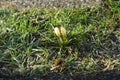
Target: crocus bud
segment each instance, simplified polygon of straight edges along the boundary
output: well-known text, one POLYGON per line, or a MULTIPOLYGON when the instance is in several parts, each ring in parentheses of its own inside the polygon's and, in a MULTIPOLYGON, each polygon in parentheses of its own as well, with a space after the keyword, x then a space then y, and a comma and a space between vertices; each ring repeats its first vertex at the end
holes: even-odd
POLYGON ((56 36, 60 37, 60 31, 58 27, 56 27, 55 26, 54 31, 56 35, 56 36))
POLYGON ((66 38, 67 37, 66 30, 64 27, 61 27, 60 30, 63 37, 64 38, 66 38))

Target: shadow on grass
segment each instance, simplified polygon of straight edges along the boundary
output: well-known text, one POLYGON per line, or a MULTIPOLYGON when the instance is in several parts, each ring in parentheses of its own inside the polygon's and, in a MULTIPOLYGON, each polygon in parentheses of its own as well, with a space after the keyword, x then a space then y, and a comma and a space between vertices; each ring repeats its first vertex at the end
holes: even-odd
POLYGON ((25 77, 20 77, 8 78, 10 77, 4 78, 0 78, 0 80, 120 80, 120 71, 118 70, 110 70, 108 71, 104 71, 96 73, 92 73, 84 74, 80 73, 66 74, 53 73, 49 73, 49 74, 43 76, 39 76, 25 77))

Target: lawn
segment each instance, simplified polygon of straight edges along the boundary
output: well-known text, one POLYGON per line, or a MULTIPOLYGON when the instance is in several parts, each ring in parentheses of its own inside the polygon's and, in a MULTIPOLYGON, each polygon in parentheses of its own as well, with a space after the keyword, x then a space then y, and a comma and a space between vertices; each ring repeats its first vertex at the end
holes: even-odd
POLYGON ((45 75, 47 74, 56 72, 62 74, 68 74, 80 72, 81 74, 102 72, 100 71, 116 70, 120 73, 120 1, 105 1, 107 2, 103 2, 101 6, 89 8, 90 7, 85 7, 77 9, 62 8, 42 9, 36 9, 34 8, 26 10, 16 12, 8 9, 0 9, 0 76, 4 77, 23 76, 45 75))

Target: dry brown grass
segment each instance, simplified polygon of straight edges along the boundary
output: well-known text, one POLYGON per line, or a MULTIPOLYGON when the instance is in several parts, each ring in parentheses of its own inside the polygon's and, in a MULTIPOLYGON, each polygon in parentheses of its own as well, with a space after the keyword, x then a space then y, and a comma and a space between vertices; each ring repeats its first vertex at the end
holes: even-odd
POLYGON ((0 8, 13 10, 14 11, 18 11, 19 10, 18 6, 14 3, 12 2, 7 1, 3 2, 0 2, 0 8))
POLYGON ((91 7, 98 6, 102 3, 101 2, 100 0, 99 1, 89 0, 90 1, 82 0, 84 1, 80 0, 36 0, 38 1, 34 0, 24 0, 14 1, 16 0, 7 1, 3 0, 5 1, 0 1, 0 8, 4 8, 7 9, 5 8, 11 9, 17 11, 23 9, 34 7, 37 8, 47 8, 45 7, 50 8, 56 7, 59 8, 57 7, 64 8, 62 7, 69 8, 77 8, 85 6, 91 7))

